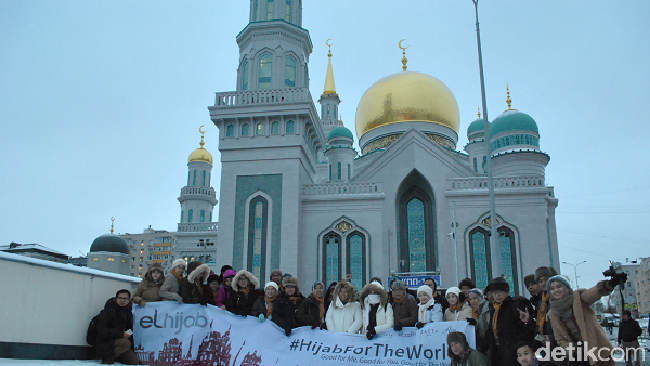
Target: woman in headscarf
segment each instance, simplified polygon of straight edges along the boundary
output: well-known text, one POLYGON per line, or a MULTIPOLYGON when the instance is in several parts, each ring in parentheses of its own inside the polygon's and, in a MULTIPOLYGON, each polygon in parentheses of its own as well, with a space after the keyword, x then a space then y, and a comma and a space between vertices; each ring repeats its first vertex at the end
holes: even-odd
POLYGON ((446 292, 445 296, 450 306, 449 308, 445 310, 444 317, 444 321, 462 321, 472 317, 472 308, 468 302, 466 302, 465 293, 461 291, 458 287, 450 287, 446 292))
POLYGON ((418 306, 418 321, 415 326, 419 329, 423 327, 426 323, 443 321, 443 317, 442 306, 439 302, 435 302, 432 295, 433 293, 431 287, 424 285, 419 287, 417 291, 419 303, 418 306))
POLYGON ((278 296, 278 286, 275 282, 271 281, 266 283, 264 289, 264 296, 257 299, 252 308, 251 315, 259 318, 261 322, 272 317, 273 306, 278 296))
POLYGON ((291 277, 287 277, 283 282, 284 292, 279 297, 273 307, 272 317, 272 321, 285 330, 285 335, 289 337, 292 329, 298 327, 299 325, 296 319, 296 312, 299 306, 304 299, 299 290, 298 279, 291 277))
POLYGON ((135 291, 132 302, 141 306, 145 306, 146 302, 162 301, 159 292, 159 291, 164 282, 165 279, 163 275, 164 270, 162 265, 158 263, 154 263, 149 268, 144 278, 135 291))
POLYGON ((314 329, 324 324, 325 314, 326 309, 325 306, 325 292, 324 283, 317 281, 313 284, 311 295, 302 301, 296 315, 298 322, 300 326, 310 326, 314 329))
POLYGON ((394 323, 392 306, 388 303, 388 296, 382 285, 378 282, 372 282, 361 289, 360 296, 360 301, 362 305, 363 321, 362 333, 365 333, 369 341, 378 333, 392 327, 394 323))
POLYGON ((599 281, 594 287, 587 289, 578 289, 574 291, 565 277, 559 274, 549 278, 546 287, 550 298, 549 302, 550 310, 547 314, 552 326, 555 338, 560 347, 566 349, 571 345, 575 353, 585 352, 584 348, 586 344, 590 349, 594 347, 598 349, 597 356, 600 360, 589 355, 589 361, 569 361, 569 365, 588 365, 611 366, 615 365, 611 352, 613 347, 604 330, 597 320, 592 305, 604 296, 608 296, 612 291, 613 287, 608 280, 599 281))

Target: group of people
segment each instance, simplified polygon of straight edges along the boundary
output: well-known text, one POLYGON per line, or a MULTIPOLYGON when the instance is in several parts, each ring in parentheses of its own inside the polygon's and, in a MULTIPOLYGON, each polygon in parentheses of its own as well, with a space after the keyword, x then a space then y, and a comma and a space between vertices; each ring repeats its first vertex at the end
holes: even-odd
POLYGON ((258 317, 260 322, 271 321, 278 325, 288 337, 294 328, 303 326, 335 332, 363 334, 369 339, 390 328, 399 331, 406 327, 421 328, 432 322, 465 321, 474 326, 477 348, 471 349, 463 332, 450 332, 447 338, 452 365, 475 366, 536 366, 543 363, 533 356, 538 347, 560 348, 566 352, 569 365, 615 365, 612 360, 576 357, 587 346, 607 349, 599 354, 611 356, 612 346, 594 314, 591 305, 611 292, 614 284, 603 280, 590 289, 573 290, 565 277, 559 276, 552 267, 539 267, 534 274, 525 277, 524 282, 531 299, 510 295, 510 287, 504 277, 493 278, 485 289, 478 289, 469 277, 440 294, 433 278, 427 278, 422 286, 413 291, 399 278, 393 278, 386 290, 380 278, 375 277, 358 292, 349 277, 327 285, 320 281, 314 282, 307 298, 301 293, 298 279, 279 270, 272 271, 268 282, 262 287, 258 278, 246 270, 235 271, 231 266, 223 266, 219 274, 214 274, 206 264, 179 259, 173 262, 171 272, 165 277, 161 264, 152 264, 131 299, 129 290, 120 290, 115 298, 109 299, 99 323, 102 346, 96 347, 103 363, 110 364, 116 360, 129 364, 137 364, 131 335, 132 321, 122 314, 131 312, 131 302, 141 306, 153 301, 176 301, 180 303, 211 304, 236 315, 258 317), (125 340, 131 341, 129 349, 125 340))

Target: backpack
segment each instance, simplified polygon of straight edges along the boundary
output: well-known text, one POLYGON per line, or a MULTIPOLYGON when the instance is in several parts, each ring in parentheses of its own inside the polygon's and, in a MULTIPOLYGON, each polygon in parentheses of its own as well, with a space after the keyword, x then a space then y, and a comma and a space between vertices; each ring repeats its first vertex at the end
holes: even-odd
POLYGON ((96 345, 96 342, 98 333, 98 329, 97 329, 99 314, 95 316, 91 319, 91 320, 88 327, 86 340, 88 344, 92 345, 96 345))

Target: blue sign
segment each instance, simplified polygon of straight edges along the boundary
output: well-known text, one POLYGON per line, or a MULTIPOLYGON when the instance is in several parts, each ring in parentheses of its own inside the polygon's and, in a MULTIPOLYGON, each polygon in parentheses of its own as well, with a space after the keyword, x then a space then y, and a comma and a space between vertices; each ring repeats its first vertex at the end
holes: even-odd
POLYGON ((399 278, 405 283, 408 288, 417 288, 425 284, 424 283, 425 279, 429 278, 433 279, 437 286, 441 286, 441 275, 419 275, 417 276, 407 276, 389 277, 388 281, 389 285, 393 278, 399 278))

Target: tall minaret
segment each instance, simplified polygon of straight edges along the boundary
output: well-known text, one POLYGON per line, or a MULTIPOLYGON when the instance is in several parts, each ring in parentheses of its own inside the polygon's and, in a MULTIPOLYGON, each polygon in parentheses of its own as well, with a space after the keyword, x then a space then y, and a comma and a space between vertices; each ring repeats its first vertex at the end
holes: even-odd
POLYGON ((326 42, 328 46, 328 64, 324 88, 323 94, 318 102, 321 104, 321 121, 325 135, 327 135, 340 124, 338 116, 338 107, 341 101, 336 91, 335 82, 331 60, 332 55, 331 50, 331 46, 329 38, 326 42))
POLYGON ((187 164, 188 168, 187 185, 181 189, 181 194, 178 199, 181 204, 181 211, 180 224, 189 223, 212 222, 212 216, 213 210, 217 203, 216 194, 215 190, 210 186, 211 174, 213 160, 212 156, 204 147, 204 133, 202 125, 199 129, 201 136, 200 147, 190 154, 187 164))
POLYGON ((308 87, 308 58, 312 51, 312 46, 308 31, 302 28, 302 0, 251 0, 249 23, 239 34, 236 39, 240 50, 237 83, 237 91, 293 88, 302 87, 308 87))

